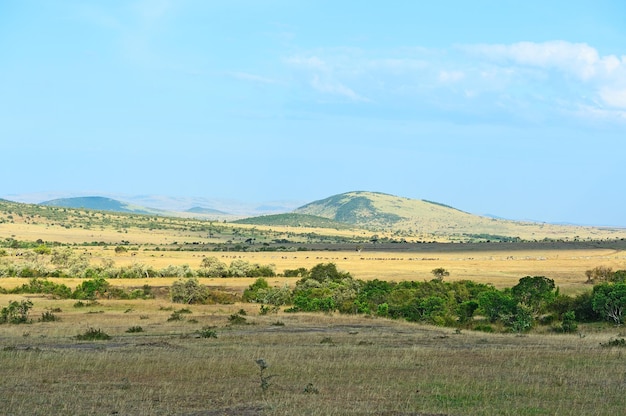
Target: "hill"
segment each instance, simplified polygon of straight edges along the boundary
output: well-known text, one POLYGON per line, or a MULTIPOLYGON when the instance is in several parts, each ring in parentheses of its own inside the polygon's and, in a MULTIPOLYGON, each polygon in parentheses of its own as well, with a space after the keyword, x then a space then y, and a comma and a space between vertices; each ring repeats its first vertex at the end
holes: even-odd
POLYGON ((471 214, 447 205, 431 201, 410 199, 382 193, 357 191, 332 196, 297 208, 294 213, 318 216, 364 228, 400 235, 428 239, 433 236, 437 239, 444 239, 454 241, 513 241, 518 239, 531 240, 556 239, 598 238, 604 238, 608 235, 622 238, 626 234, 626 230, 576 226, 557 225, 533 222, 521 222, 487 217, 471 214))
POLYGON ((191 208, 186 210, 185 212, 196 214, 208 214, 229 215, 226 212, 215 209, 200 207, 193 207, 191 208))
POLYGON ((166 214, 166 211, 138 206, 110 198, 95 196, 91 196, 89 197, 84 197, 64 198, 41 202, 39 205, 59 207, 105 211, 140 214, 153 215, 162 215, 166 214))
POLYGON ((187 218, 210 219, 220 218, 221 219, 232 219, 233 216, 223 211, 201 207, 194 207, 184 211, 176 211, 153 208, 143 206, 121 201, 111 198, 99 196, 90 196, 88 197, 76 197, 55 199, 39 203, 38 205, 78 209, 83 209, 112 212, 145 215, 152 215, 176 217, 187 218))
POLYGON ((304 227, 309 228, 345 229, 354 228, 351 225, 329 219, 324 217, 304 214, 289 213, 285 214, 266 215, 255 217, 251 217, 233 221, 233 223, 254 225, 275 226, 304 227))

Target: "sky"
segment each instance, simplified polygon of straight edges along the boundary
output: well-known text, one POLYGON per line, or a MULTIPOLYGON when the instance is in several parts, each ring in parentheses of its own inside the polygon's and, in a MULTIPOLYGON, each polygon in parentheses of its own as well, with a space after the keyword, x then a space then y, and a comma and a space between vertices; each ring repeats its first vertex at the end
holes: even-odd
POLYGON ((622 0, 436 1, 391 0, 383 2, 308 0, 199 0, 83 1, 2 0, 0 12, 0 198, 19 200, 34 194, 102 195, 113 194, 216 198, 244 201, 313 201, 347 191, 373 191, 443 203, 471 213, 514 219, 626 227, 624 158, 626 151, 626 5, 622 0))

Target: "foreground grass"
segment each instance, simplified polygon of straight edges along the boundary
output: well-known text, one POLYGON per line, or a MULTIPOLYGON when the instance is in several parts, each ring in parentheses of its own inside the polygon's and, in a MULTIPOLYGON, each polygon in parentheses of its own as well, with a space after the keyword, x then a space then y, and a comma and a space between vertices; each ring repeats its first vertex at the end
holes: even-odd
POLYGON ((496 335, 437 328, 381 319, 307 314, 259 316, 254 305, 191 306, 183 321, 167 321, 170 314, 182 305, 165 305, 155 301, 114 302, 104 301, 88 310, 72 308, 70 301, 38 300, 34 318, 45 308, 59 308, 61 321, 23 325, 4 325, 0 334, 0 365, 2 369, 0 406, 6 414, 63 414, 86 415, 117 414, 157 415, 255 415, 407 414, 537 415, 574 414, 617 415, 626 407, 626 372, 623 365, 623 349, 600 346, 620 333, 610 327, 601 330, 583 329, 587 336, 569 335, 496 335), (78 341, 73 337, 95 327, 112 336, 109 341, 78 341), (260 369, 255 361, 262 357, 269 366, 264 373, 270 387, 262 390, 260 369), (229 317, 246 307, 245 324, 232 325, 229 317), (206 326, 213 327, 218 338, 200 338, 196 332, 206 326), (127 328, 140 325, 144 332, 127 334, 127 328))

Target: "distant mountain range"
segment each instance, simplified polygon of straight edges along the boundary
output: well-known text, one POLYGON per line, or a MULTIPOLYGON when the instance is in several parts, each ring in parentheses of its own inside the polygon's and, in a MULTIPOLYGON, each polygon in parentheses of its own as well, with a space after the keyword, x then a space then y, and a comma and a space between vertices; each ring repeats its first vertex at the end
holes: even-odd
MULTIPOLYGON (((451 240, 466 241, 511 241, 519 238, 527 240, 551 238, 558 239, 594 235, 594 231, 601 228, 551 224, 528 221, 515 221, 487 216, 474 215, 450 206, 432 201, 411 199, 377 192, 356 191, 335 195, 291 209, 278 205, 263 208, 278 210, 282 208, 283 212, 252 215, 244 215, 240 209, 237 214, 213 207, 198 205, 182 210, 169 210, 153 208, 100 196, 62 198, 45 201, 41 205, 139 214, 169 216, 217 220, 224 220, 257 225, 324 228, 360 228, 403 236, 422 237, 426 239, 430 236, 441 236, 451 240)), ((607 233, 626 237, 626 229, 612 229, 602 228, 603 239, 607 233)))
POLYGON ((46 201, 39 203, 39 205, 60 207, 80 209, 120 212, 151 215, 163 215, 166 211, 138 206, 133 205, 110 198, 95 196, 88 197, 63 198, 46 201))
POLYGON ((99 196, 89 196, 84 197, 60 198, 42 202, 38 205, 61 207, 79 209, 86 209, 104 211, 149 215, 172 216, 196 216, 202 218, 208 216, 230 217, 231 215, 223 211, 197 206, 188 209, 183 211, 175 211, 146 207, 125 202, 110 198, 99 196), (192 214, 190 215, 181 215, 183 214, 192 214))

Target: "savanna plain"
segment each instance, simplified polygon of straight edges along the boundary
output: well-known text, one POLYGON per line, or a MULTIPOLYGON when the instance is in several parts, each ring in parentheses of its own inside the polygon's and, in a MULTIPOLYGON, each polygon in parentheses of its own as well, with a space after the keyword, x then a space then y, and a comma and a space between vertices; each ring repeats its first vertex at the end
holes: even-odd
MULTIPOLYGON (((486 332, 382 317, 374 313, 347 314, 336 312, 287 312, 285 306, 262 312, 261 304, 241 301, 241 294, 257 281, 257 277, 197 277, 199 284, 235 296, 237 301, 211 304, 181 304, 172 301, 169 291, 180 276, 108 279, 110 285, 128 290, 150 287, 151 298, 125 299, 100 298, 81 301, 44 294, 0 294, 0 307, 15 302, 32 302, 28 323, 0 325, 0 413, 15 415, 412 415, 622 415, 626 406, 626 348, 618 340, 626 336, 624 328, 608 321, 580 324, 575 332, 559 333, 544 327, 522 332, 486 332)), ((329 230, 325 240, 320 230, 234 225, 227 225, 230 235, 223 236, 214 224, 215 233, 184 226, 186 220, 171 220, 181 227, 138 227, 133 216, 124 217, 125 224, 80 226, 80 215, 61 221, 13 215, 13 220, 0 223, 3 240, 67 248, 96 265, 106 262, 120 267, 140 264, 153 269, 186 265, 197 269, 208 256, 228 264, 235 259, 270 266, 278 273, 265 279, 271 287, 293 287, 300 278, 283 276, 281 271, 332 263, 356 279, 400 282, 432 280, 434 268, 446 269, 446 282, 470 280, 509 289, 525 276, 545 276, 553 280, 562 293, 573 295, 591 291, 586 271, 601 266, 618 270, 626 269, 626 244, 621 240, 556 242, 373 244, 370 232, 329 230), (306 249, 291 249, 289 241, 300 239, 306 249)), ((9 244, 0 260, 5 264, 22 261, 29 249, 9 244)), ((7 290, 19 287, 33 277, 0 277, 0 287, 7 290)), ((45 277, 47 281, 76 289, 86 278, 45 277)))

